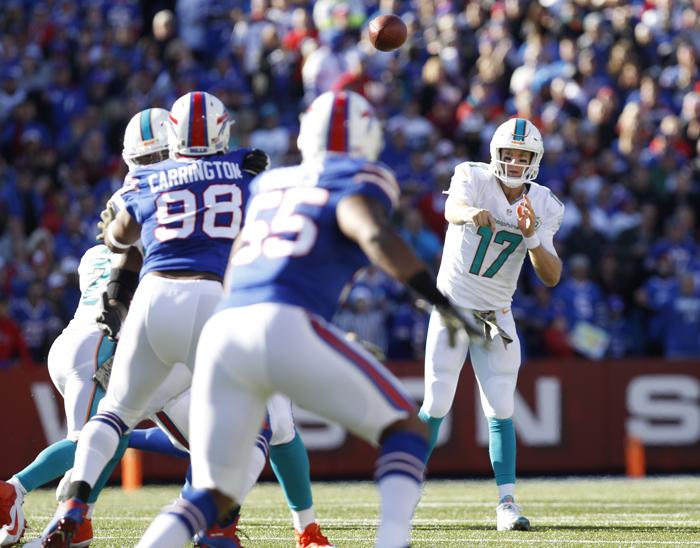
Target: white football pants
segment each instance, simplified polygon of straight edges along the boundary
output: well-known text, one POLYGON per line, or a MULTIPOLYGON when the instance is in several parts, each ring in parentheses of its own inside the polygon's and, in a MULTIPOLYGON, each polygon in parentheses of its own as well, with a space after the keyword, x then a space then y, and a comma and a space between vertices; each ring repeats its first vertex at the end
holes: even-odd
POLYGON ((99 411, 116 413, 130 430, 142 419, 163 407, 166 402, 182 393, 190 386, 190 371, 186 368, 176 368, 175 364, 186 364, 191 371, 200 334, 205 323, 212 314, 222 294, 222 284, 211 280, 185 280, 165 278, 148 273, 141 281, 136 291, 120 335, 108 390, 99 407, 99 411))
POLYGON ((91 380, 98 366, 98 351, 104 336, 96 326, 92 327, 67 328, 54 341, 49 351, 48 358, 48 370, 52 381, 63 397, 66 419, 67 433, 66 438, 77 442, 80 431, 88 420, 96 388, 96 384, 91 380))
POLYGON ((198 350, 193 381, 190 421, 191 427, 191 454, 194 488, 216 489, 240 502, 244 493, 245 478, 250 452, 265 414, 265 402, 276 392, 283 393, 305 409, 343 425, 368 441, 376 443, 386 427, 414 412, 414 404, 396 378, 359 345, 346 341, 343 332, 299 307, 270 303, 222 310, 212 317, 204 328, 198 350))
MULTIPOLYGON (((425 389, 423 409, 432 417, 440 418, 446 416, 452 406, 460 373, 470 350, 471 362, 479 386, 482 409, 487 418, 506 419, 512 417, 514 409, 514 396, 521 359, 520 344, 511 310, 496 312, 497 324, 514 339, 506 348, 499 335, 488 345, 470 345, 468 334, 459 332, 454 348, 449 345, 448 329, 444 326, 439 313, 435 310, 431 315, 427 333, 425 363, 425 389)), ((472 313, 468 310, 463 309, 463 314, 472 313)))

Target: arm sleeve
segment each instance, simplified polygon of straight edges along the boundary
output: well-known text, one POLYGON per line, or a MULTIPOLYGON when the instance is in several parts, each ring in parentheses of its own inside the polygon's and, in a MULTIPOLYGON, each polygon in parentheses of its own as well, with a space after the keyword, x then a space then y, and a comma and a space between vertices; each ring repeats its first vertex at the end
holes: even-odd
POLYGON ((558 256, 553 243, 554 236, 559 229, 561 225, 564 213, 565 207, 561 201, 550 191, 546 204, 544 215, 542 215, 542 224, 537 230, 537 235, 539 236, 543 246, 549 253, 558 256))

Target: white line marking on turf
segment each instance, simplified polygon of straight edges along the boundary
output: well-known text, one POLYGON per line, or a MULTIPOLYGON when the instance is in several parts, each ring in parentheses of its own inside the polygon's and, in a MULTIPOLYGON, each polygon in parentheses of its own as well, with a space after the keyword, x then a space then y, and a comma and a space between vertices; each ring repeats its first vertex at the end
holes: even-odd
MULTIPOLYGON (((595 508, 640 508, 664 506, 687 506, 691 504, 700 504, 700 502, 687 499, 680 499, 676 501, 650 502, 582 502, 567 500, 547 502, 528 502, 526 498, 524 504, 528 507, 558 507, 595 508)), ((492 502, 467 501, 456 499, 454 500, 432 501, 421 501, 418 508, 451 508, 455 506, 485 508, 495 508, 496 503, 492 502)), ((323 500, 316 506, 328 508, 336 507, 347 508, 379 508, 379 502, 350 502, 339 500, 333 501, 323 500)), ((279 507, 279 503, 275 502, 266 503, 262 502, 252 502, 247 504, 247 508, 259 508, 263 509, 279 507)))
MULTIPOLYGON (((660 525, 669 526, 700 527, 700 520, 694 519, 668 519, 658 514, 647 514, 658 518, 654 519, 643 518, 646 514, 617 514, 606 519, 595 517, 589 519, 584 515, 534 516, 537 526, 544 527, 550 524, 563 523, 574 523, 578 525, 599 525, 603 526, 632 525, 643 526, 660 525)), ((486 525, 494 523, 496 518, 414 518, 413 525, 458 525, 462 524, 466 527, 473 525, 486 525)), ((335 525, 349 525, 376 526, 379 518, 323 518, 320 523, 335 525)), ((241 525, 260 526, 290 526, 292 521, 288 518, 247 518, 243 516, 241 525)), ((113 520, 144 522, 151 522, 156 516, 100 515, 94 517, 95 523, 104 526, 103 522, 113 520)), ((53 518, 53 515, 28 515, 29 518, 43 520, 53 518)), ((673 517, 684 517, 684 513, 673 517)))
MULTIPOLYGON (((700 541, 657 541, 645 540, 641 541, 636 539, 624 540, 570 539, 561 538, 557 539, 526 539, 521 536, 517 538, 506 538, 502 536, 497 539, 491 539, 480 537, 451 538, 442 540, 438 539, 412 539, 412 544, 450 544, 459 543, 463 545, 474 543, 482 545, 487 544, 513 543, 524 544, 561 544, 565 543, 587 545, 611 545, 622 546, 628 543, 635 546, 646 545, 668 545, 681 546, 700 545, 700 541)), ((139 540, 142 536, 125 535, 113 536, 95 535, 93 540, 139 540)), ((338 537, 334 536, 333 540, 337 542, 372 542, 375 537, 338 537)), ((262 541, 290 541, 290 536, 256 536, 250 538, 252 542, 262 541)))

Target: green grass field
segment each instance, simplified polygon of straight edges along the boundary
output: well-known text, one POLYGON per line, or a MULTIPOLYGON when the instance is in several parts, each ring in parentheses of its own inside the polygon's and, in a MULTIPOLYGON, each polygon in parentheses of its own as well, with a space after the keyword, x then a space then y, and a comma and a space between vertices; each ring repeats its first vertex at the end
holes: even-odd
MULTIPOLYGON (((619 547, 700 545, 700 477, 674 477, 639 480, 613 479, 543 479, 521 480, 518 485, 518 497, 533 525, 532 532, 495 532, 495 487, 491 481, 429 481, 414 520, 413 547, 504 546, 519 544, 530 546, 612 546, 619 547)), ((367 482, 348 483, 318 483, 313 486, 317 514, 328 537, 340 547, 372 547, 378 512, 378 498, 372 484, 367 482)), ((135 493, 125 493, 117 488, 108 489, 103 493, 94 518, 95 536, 94 547, 133 547, 157 511, 177 494, 177 487, 147 487, 135 493)), ((246 503, 240 525, 248 539, 242 536, 245 547, 294 547, 290 518, 279 487, 272 482, 256 486, 246 503)), ((35 538, 55 510, 54 491, 42 490, 29 495, 24 504, 27 520, 33 528, 27 531, 26 540, 35 538)))

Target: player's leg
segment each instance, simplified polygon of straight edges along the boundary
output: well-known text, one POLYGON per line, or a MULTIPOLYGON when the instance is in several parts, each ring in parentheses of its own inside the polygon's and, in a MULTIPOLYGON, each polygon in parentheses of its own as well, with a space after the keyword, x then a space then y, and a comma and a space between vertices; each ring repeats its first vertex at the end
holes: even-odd
POLYGON ((74 482, 84 482, 75 486, 75 494, 80 500, 85 500, 107 461, 113 456, 119 442, 119 438, 146 416, 153 407, 159 409, 168 399, 181 393, 186 389, 189 380, 187 367, 180 365, 193 363, 196 345, 202 326, 215 307, 221 293, 221 285, 216 282, 204 280, 175 280, 147 274, 137 289, 121 333, 120 343, 116 352, 112 375, 107 393, 100 405, 97 415, 90 420, 81 434, 73 474, 74 482))
POLYGON ((514 338, 506 348, 500 338, 496 338, 490 345, 472 348, 472 363, 479 386, 482 408, 489 423, 489 452, 499 493, 499 506, 497 512, 498 530, 527 530, 530 526, 529 521, 521 514, 521 510, 515 503, 516 457, 516 436, 512 418, 514 409, 514 398, 520 361, 520 345, 512 315, 499 312, 497 316, 498 325, 514 338))
POLYGON ((249 315, 234 327, 232 313, 240 309, 228 309, 214 315, 207 323, 202 333, 197 355, 191 396, 190 423, 198 425, 191 433, 191 453, 193 473, 193 488, 182 493, 182 497, 164 510, 149 527, 138 545, 142 547, 181 546, 195 534, 208 529, 221 519, 225 519, 244 498, 247 487, 251 456, 265 413, 265 403, 270 394, 263 359, 265 352, 264 324, 257 321, 255 316, 249 315))
POLYGON ((189 459, 189 453, 181 450, 173 444, 169 436, 159 426, 150 428, 132 430, 128 440, 128 448, 137 449, 143 451, 153 452, 165 455, 173 456, 184 459, 189 459))
POLYGON ((53 383, 63 396, 67 427, 67 437, 51 445, 38 454, 32 463, 16 474, 6 483, 0 481, 0 546, 17 541, 24 528, 24 517, 22 511, 23 497, 29 492, 61 476, 72 467, 78 435, 86 420, 95 395, 95 385, 92 380, 92 374, 99 363, 100 355, 99 350, 102 337, 97 330, 63 332, 53 343, 48 355, 48 369, 53 383))
MULTIPOLYGON (((159 427, 149 434, 149 440, 142 444, 140 448, 184 457, 189 459, 189 418, 191 391, 187 390, 181 394, 168 400, 160 411, 155 412, 151 417, 159 427)), ((259 432, 255 446, 252 450, 251 461, 248 471, 244 493, 249 492, 257 481, 267 461, 269 442, 271 433, 269 429, 259 432)), ((238 542, 237 531, 237 525, 239 514, 237 510, 219 521, 206 531, 205 537, 207 540, 224 538, 238 542)), ((191 465, 183 489, 183 493, 191 492, 191 465)), ((167 390, 167 386, 172 384, 172 373, 158 392, 167 390)), ((155 397, 153 402, 156 406, 160 401, 160 397, 155 397)), ((136 433, 139 440, 138 432, 134 432, 131 437, 136 433)), ((176 370, 181 367, 178 363, 176 370)))
POLYGON ((61 334, 54 342, 49 352, 48 361, 48 369, 52 380, 63 396, 67 430, 66 438, 44 449, 31 464, 14 476, 21 484, 26 493, 61 476, 72 467, 76 443, 81 429, 87 420, 96 394, 96 385, 92 380, 92 376, 99 362, 99 347, 102 340, 101 334, 96 331, 89 331, 85 334, 80 332, 61 334))
MULTIPOLYGON (((80 523, 71 540, 71 548, 78 548, 89 545, 93 538, 92 518, 96 502, 101 492, 109 480, 114 470, 119 463, 128 445, 128 436, 123 436, 120 441, 116 452, 113 458, 108 462, 93 488, 87 501, 87 510, 85 514, 85 519, 80 523)), ((57 500, 61 503, 67 500, 73 470, 69 470, 64 477, 56 491, 57 495, 57 500)), ((56 511, 56 517, 60 516, 63 509, 61 504, 56 511)), ((102 389, 98 389, 98 394, 101 390, 102 389)))
POLYGON ((426 455, 428 448, 426 426, 415 416, 415 406, 395 377, 369 353, 359 345, 346 341, 344 333, 322 320, 293 307, 277 307, 281 310, 268 322, 268 331, 278 343, 268 348, 268 371, 275 390, 282 391, 302 407, 323 417, 346 426, 350 430, 382 448, 376 465, 375 476, 381 498, 381 521, 377 536, 377 546, 406 546, 409 541, 412 516, 421 494, 426 455))
POLYGON ((205 299, 199 299, 202 292, 207 292, 209 285, 200 286, 178 287, 172 281, 154 276, 146 276, 137 290, 121 332, 120 343, 116 352, 110 381, 106 396, 100 403, 97 414, 83 427, 76 453, 73 476, 62 516, 53 520, 44 533, 45 542, 54 542, 56 547, 65 545, 83 520, 87 509, 86 502, 106 465, 115 454, 122 437, 147 414, 146 410, 158 389, 173 371, 173 364, 186 361, 198 336, 204 320, 200 304, 207 303, 209 313, 215 305, 217 296, 207 294, 205 299), (177 305, 188 312, 177 311, 177 305))
POLYGON ((320 527, 317 523, 313 503, 308 454, 301 438, 294 425, 291 399, 281 394, 275 394, 267 402, 268 415, 272 433, 270 444, 270 460, 271 466, 283 490, 292 515, 298 547, 314 546, 319 548, 332 545, 322 533, 320 527))
POLYGON ((428 459, 437 442, 440 425, 452 406, 460 373, 467 356, 469 339, 466 333, 461 332, 457 333, 452 346, 448 329, 443 323, 440 315, 437 311, 433 311, 430 317, 426 340, 425 363, 425 383, 424 400, 419 413, 420 419, 428 425, 430 433, 428 459))

